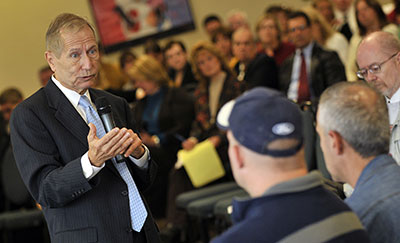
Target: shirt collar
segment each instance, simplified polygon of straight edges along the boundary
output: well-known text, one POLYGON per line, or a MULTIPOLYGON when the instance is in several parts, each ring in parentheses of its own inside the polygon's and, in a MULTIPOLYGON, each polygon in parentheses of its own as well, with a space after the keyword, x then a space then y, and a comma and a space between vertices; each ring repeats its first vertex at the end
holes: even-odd
MULTIPOLYGON (((67 98, 76 109, 78 106, 81 95, 75 91, 67 88, 60 83, 55 77, 56 76, 52 75, 51 79, 67 98)), ((92 101, 91 100, 90 94, 88 90, 83 94, 86 96, 87 96, 91 104, 93 105, 92 101)))
POLYGON ((385 96, 387 103, 395 103, 400 101, 400 87, 391 98, 389 98, 385 96))
POLYGON ((288 181, 282 182, 276 185, 271 187, 262 195, 267 196, 278 194, 298 192, 307 190, 323 184, 323 181, 321 176, 319 172, 315 171, 312 171, 306 175, 301 177, 296 178, 288 181))
POLYGON ((314 41, 311 41, 307 46, 302 49, 298 48, 296 50, 296 54, 299 55, 300 55, 302 51, 304 55, 304 56, 308 58, 309 56, 310 58, 312 54, 312 50, 314 46, 314 41))

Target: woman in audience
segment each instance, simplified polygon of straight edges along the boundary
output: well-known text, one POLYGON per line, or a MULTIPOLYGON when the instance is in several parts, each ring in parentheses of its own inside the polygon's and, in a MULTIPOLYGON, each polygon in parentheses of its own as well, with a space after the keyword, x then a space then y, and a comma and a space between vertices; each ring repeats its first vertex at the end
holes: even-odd
POLYGON ((188 58, 185 46, 183 43, 184 42, 172 40, 165 45, 164 50, 164 59, 166 64, 168 68, 168 74, 174 83, 174 87, 181 87, 189 93, 193 93, 197 85, 198 81, 194 78, 190 63, 188 62, 188 58))
POLYGON ((348 80, 352 81, 357 80, 356 72, 357 70, 356 60, 356 56, 357 48, 362 39, 369 34, 376 31, 385 31, 393 34, 398 37, 398 28, 395 24, 390 24, 387 19, 385 14, 382 9, 380 3, 376 0, 356 0, 355 3, 357 23, 359 29, 359 33, 354 34, 351 39, 350 42, 347 61, 346 64, 346 75, 348 80))
POLYGON ((295 46, 288 42, 282 41, 281 36, 281 29, 279 23, 277 19, 274 15, 270 14, 264 14, 259 20, 256 25, 256 33, 259 40, 259 44, 258 48, 260 52, 264 53, 273 58, 278 66, 288 57, 295 51, 295 46))
POLYGON ((171 87, 172 82, 163 66, 156 59, 149 55, 143 55, 136 60, 132 67, 128 72, 131 78, 135 80, 135 85, 139 88, 143 89, 146 94, 144 98, 138 101, 135 107, 134 112, 135 119, 138 125, 142 141, 149 149, 152 157, 158 165, 158 173, 152 187, 145 194, 146 199, 153 214, 156 218, 165 217, 168 182, 168 174, 176 161, 176 155, 181 143, 181 137, 188 137, 194 117, 194 102, 192 97, 184 92, 181 88, 177 88, 171 87))
POLYGON ((347 56, 348 42, 344 35, 334 30, 325 19, 318 11, 311 7, 307 7, 302 10, 308 15, 309 19, 310 18, 313 37, 315 41, 319 43, 322 46, 328 49, 336 51, 341 59, 342 63, 345 63, 347 56))
MULTIPOLYGON (((235 76, 230 69, 220 51, 212 44, 208 42, 199 42, 193 48, 191 55, 191 60, 194 74, 199 81, 199 84, 194 94, 195 98, 195 121, 193 124, 190 137, 182 142, 182 147, 186 150, 191 150, 201 141, 208 140, 214 145, 225 167, 229 169, 229 161, 227 153, 227 141, 225 133, 220 131, 217 127, 215 122, 216 116, 220 108, 227 102, 235 98, 241 93, 242 87, 240 82, 236 80, 235 76)), ((186 220, 186 216, 184 212, 178 210, 175 205, 176 197, 181 193, 193 189, 192 185, 186 173, 182 167, 171 172, 170 177, 170 183, 168 195, 167 216, 168 225, 166 230, 162 234, 162 238, 167 241, 173 242, 170 237, 168 241, 165 236, 173 237, 173 233, 179 232, 179 228, 185 225, 186 220)))

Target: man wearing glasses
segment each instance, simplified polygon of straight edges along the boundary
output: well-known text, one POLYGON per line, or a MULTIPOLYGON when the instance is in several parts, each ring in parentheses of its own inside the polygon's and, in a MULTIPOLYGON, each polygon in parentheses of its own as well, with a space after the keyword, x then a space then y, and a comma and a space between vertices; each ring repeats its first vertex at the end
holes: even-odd
POLYGON ((289 17, 288 23, 289 31, 289 38, 296 47, 296 51, 294 55, 283 62, 280 69, 280 89, 287 95, 289 99, 297 101, 299 103, 310 101, 317 101, 324 90, 331 85, 338 82, 346 80, 345 69, 336 52, 327 50, 323 48, 314 41, 311 28, 311 23, 309 17, 303 12, 294 12, 289 17))
POLYGON ((400 130, 399 126, 400 122, 399 112, 400 106, 400 93, 399 89, 400 85, 400 42, 398 38, 391 33, 383 32, 375 32, 366 37, 360 44, 357 51, 357 62, 359 69, 357 76, 373 86, 381 93, 385 96, 389 114, 389 121, 391 130, 390 153, 399 165, 400 159, 400 130))

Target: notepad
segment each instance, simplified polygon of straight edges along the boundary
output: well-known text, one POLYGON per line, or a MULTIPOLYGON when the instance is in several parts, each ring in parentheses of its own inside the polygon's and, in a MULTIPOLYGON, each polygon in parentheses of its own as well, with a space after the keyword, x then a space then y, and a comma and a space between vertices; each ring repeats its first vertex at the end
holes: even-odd
POLYGON ((182 161, 184 167, 194 187, 200 187, 205 185, 211 182, 224 176, 225 172, 224 168, 215 148, 211 142, 207 140, 198 144, 190 151, 182 150, 178 151, 178 160, 182 161))

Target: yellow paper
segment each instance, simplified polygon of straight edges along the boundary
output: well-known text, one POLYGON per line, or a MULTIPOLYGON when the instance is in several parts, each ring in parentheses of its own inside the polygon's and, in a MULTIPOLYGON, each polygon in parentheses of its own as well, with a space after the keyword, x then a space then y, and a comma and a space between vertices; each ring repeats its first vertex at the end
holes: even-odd
POLYGON ((209 183, 224 176, 225 172, 220 159, 213 145, 210 141, 206 140, 198 144, 190 151, 182 150, 178 151, 178 160, 181 160, 186 171, 194 187, 200 187, 209 183))

